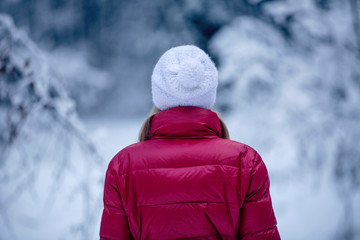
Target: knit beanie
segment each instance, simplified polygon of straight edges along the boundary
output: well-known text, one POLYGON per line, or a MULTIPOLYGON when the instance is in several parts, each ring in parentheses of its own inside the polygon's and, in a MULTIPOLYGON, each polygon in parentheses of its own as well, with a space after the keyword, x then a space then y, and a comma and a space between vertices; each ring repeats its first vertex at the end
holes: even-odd
POLYGON ((218 73, 215 65, 207 54, 198 47, 190 45, 185 45, 172 48, 165 52, 158 61, 153 71, 152 78, 152 99, 155 106, 161 110, 178 106, 195 106, 210 109, 214 105, 216 97, 216 90, 218 83, 218 73))

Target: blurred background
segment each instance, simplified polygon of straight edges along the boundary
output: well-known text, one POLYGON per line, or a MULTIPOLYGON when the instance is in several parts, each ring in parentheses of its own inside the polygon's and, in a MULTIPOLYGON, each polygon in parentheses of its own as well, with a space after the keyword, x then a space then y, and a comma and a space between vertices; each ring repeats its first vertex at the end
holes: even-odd
POLYGON ((137 141, 137 135, 142 123, 152 108, 150 81, 152 70, 162 53, 171 47, 193 43, 209 53, 219 69, 219 86, 215 110, 223 114, 232 139, 253 146, 262 156, 270 175, 272 200, 282 239, 297 240, 360 240, 360 0, 154 0, 150 1, 102 0, 0 0, 0 239, 97 239, 102 209, 103 182, 107 165, 113 156, 124 147, 137 141))

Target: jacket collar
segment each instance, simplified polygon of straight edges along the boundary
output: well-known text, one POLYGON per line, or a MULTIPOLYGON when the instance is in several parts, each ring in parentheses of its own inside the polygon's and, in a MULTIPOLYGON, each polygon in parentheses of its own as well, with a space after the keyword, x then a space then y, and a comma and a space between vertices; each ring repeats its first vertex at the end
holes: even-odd
POLYGON ((221 126, 220 121, 216 113, 208 109, 198 107, 186 106, 178 106, 180 107, 175 107, 164 110, 156 114, 152 117, 150 129, 150 139, 157 138, 210 138, 221 137, 221 126))

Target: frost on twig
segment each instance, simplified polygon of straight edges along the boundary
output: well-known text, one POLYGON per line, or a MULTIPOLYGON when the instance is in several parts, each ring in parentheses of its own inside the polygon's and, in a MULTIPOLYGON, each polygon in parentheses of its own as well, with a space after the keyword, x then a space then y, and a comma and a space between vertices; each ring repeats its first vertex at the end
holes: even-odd
POLYGON ((0 193, 0 239, 13 239, 36 238, 41 231, 41 236, 61 236, 67 239, 67 233, 73 239, 89 239, 99 214, 98 210, 101 203, 101 193, 104 164, 91 141, 85 135, 78 121, 73 101, 69 98, 64 88, 53 73, 48 63, 46 54, 39 49, 24 33, 16 29, 10 17, 0 14, 0 193))

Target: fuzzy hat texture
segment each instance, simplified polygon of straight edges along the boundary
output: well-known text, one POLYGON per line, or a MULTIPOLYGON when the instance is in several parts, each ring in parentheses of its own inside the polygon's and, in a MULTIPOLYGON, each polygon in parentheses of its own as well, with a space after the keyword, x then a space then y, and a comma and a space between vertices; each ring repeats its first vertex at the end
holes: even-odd
POLYGON ((172 48, 165 52, 158 61, 153 71, 152 78, 152 97, 154 105, 161 110, 178 106, 195 106, 210 109, 214 105, 216 97, 216 90, 218 83, 218 73, 215 65, 207 54, 198 47, 190 45, 185 45, 172 48))

